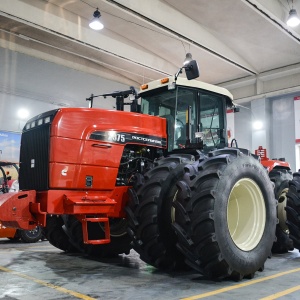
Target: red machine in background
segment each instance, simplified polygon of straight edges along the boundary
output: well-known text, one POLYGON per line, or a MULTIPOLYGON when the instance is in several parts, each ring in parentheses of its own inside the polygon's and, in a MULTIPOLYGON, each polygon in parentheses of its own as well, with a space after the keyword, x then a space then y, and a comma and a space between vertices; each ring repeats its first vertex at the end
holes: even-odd
POLYGON ((260 157, 262 165, 266 168, 268 172, 271 172, 274 168, 279 167, 283 168, 290 169, 290 164, 287 162, 286 162, 284 158, 274 159, 272 159, 268 158, 267 153, 267 149, 266 149, 261 146, 259 146, 259 148, 255 150, 255 154, 260 157))
MULTIPOLYGON (((18 177, 19 169, 18 164, 12 162, 8 162, 0 161, 1 180, 0 189, 0 194, 4 194, 12 192, 16 192, 19 190, 18 185, 18 177)), ((11 240, 16 241, 20 240, 26 243, 32 243, 36 242, 41 239, 45 239, 42 233, 42 229, 40 226, 36 226, 31 230, 25 230, 9 227, 4 227, 0 221, 0 238, 7 238, 11 240)))
POLYGON ((276 232, 277 240, 273 246, 273 251, 277 253, 283 253, 289 250, 293 250, 294 246, 292 241, 289 236, 289 229, 287 223, 287 214, 285 209, 287 205, 287 194, 289 190, 289 182, 293 179, 293 175, 290 166, 290 164, 283 159, 285 158, 273 159, 268 158, 267 153, 267 149, 260 146, 255 150, 255 154, 260 157, 261 163, 266 169, 268 172, 270 179, 274 184, 274 191, 275 197, 278 201, 277 210, 278 224, 276 227, 276 232))

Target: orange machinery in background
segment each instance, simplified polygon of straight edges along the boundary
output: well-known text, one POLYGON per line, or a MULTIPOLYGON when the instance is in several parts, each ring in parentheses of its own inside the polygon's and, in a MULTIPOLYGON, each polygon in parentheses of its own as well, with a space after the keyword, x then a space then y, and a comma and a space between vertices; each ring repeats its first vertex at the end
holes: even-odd
POLYGON ((17 229, 13 228, 10 228, 4 227, 1 223, 0 221, 0 238, 5 238, 14 239, 16 235, 17 229))

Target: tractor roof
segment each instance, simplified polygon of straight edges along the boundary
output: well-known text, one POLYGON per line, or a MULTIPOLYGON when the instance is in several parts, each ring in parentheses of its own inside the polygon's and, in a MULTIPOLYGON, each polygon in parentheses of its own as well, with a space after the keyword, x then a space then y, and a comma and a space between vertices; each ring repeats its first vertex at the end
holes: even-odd
MULTIPOLYGON (((192 87, 204 90, 206 90, 226 96, 230 101, 232 104, 233 96, 227 89, 210 84, 206 83, 196 80, 186 80, 188 79, 182 77, 178 77, 176 81, 176 85, 183 86, 192 87)), ((165 78, 153 81, 146 84, 142 85, 139 93, 141 94, 148 91, 159 88, 159 87, 166 86, 175 82, 175 80, 174 76, 170 76, 165 78)))

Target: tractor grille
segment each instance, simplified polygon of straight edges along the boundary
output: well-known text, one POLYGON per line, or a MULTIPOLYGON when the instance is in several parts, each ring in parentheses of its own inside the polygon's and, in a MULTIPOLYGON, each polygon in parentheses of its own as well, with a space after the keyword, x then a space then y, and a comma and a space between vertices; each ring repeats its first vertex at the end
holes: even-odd
POLYGON ((31 190, 44 191, 49 189, 49 160, 50 138, 51 123, 57 111, 55 110, 40 115, 34 118, 30 119, 24 127, 21 140, 20 159, 19 186, 21 190, 31 190))

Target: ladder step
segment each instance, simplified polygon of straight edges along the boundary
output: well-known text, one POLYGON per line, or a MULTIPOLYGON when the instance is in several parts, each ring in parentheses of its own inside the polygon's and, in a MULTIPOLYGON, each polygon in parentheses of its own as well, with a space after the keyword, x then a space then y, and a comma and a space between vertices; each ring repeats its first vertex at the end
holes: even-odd
POLYGON ((89 217, 83 216, 81 220, 82 223, 83 237, 84 244, 90 244, 94 245, 101 244, 106 244, 110 243, 110 231, 109 218, 100 216, 98 217, 89 217), (88 222, 92 222, 103 223, 105 236, 103 239, 89 239, 88 232, 88 222))

